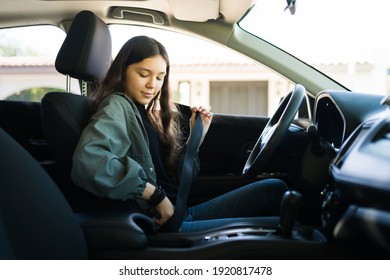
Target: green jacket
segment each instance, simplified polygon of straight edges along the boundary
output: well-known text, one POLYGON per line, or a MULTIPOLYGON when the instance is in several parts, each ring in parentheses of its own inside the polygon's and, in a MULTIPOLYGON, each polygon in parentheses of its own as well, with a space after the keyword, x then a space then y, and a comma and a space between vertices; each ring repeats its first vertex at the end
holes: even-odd
MULTIPOLYGON (((156 186, 156 175, 149 148, 149 140, 140 115, 133 101, 124 94, 119 92, 110 95, 102 101, 97 111, 91 118, 83 131, 73 156, 73 164, 71 174, 72 179, 75 184, 99 197, 123 200, 136 200, 141 212, 150 212, 150 206, 141 198, 147 181, 156 186)), ((199 159, 194 166, 194 175, 199 172, 199 159)))

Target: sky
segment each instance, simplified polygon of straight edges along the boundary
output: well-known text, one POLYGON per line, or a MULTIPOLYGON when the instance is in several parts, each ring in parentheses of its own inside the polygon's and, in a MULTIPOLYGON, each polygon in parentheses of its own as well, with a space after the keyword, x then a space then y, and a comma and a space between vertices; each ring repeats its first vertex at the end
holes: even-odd
POLYGON ((251 12, 253 16, 249 16, 243 25, 256 32, 259 36, 288 50, 300 57, 304 57, 313 61, 317 60, 356 59, 367 57, 373 50, 390 49, 390 37, 388 33, 388 25, 390 13, 390 0, 297 0, 296 13, 292 16, 289 11, 283 12, 287 1, 275 0, 258 0, 256 6, 251 12))

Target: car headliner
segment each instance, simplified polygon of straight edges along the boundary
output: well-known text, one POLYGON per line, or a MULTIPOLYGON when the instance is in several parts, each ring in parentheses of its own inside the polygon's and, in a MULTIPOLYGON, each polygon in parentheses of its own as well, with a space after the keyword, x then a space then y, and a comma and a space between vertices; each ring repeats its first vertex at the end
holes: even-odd
POLYGON ((46 0, 1 0, 0 21, 0 27, 5 27, 11 25, 29 25, 42 23, 41 19, 45 19, 44 23, 49 24, 57 25, 64 20, 72 19, 77 12, 86 9, 91 11, 100 17, 107 23, 111 23, 112 18, 109 17, 111 8, 124 6, 129 7, 148 9, 163 12, 170 22, 179 19, 185 21, 203 22, 210 19, 223 18, 224 22, 232 24, 238 21, 254 3, 256 1, 250 0, 180 0, 116 1, 104 1, 46 0))

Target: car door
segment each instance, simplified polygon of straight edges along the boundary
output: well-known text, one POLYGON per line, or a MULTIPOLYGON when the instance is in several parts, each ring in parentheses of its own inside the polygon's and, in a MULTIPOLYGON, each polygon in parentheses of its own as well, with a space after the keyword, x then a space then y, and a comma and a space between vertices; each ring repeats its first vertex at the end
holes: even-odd
POLYGON ((190 194, 190 203, 196 203, 207 200, 218 195, 248 183, 248 181, 242 177, 242 170, 251 150, 268 121, 268 117, 242 116, 238 115, 214 114, 213 120, 208 133, 199 151, 199 155, 201 166, 199 175, 192 186, 190 194))

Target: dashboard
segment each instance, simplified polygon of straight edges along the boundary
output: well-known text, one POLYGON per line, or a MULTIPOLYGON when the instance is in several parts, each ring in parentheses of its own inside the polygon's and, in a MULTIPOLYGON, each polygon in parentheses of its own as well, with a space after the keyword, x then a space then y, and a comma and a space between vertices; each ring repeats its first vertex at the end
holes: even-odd
POLYGON ((335 181, 348 196, 349 202, 366 207, 377 207, 383 209, 390 209, 390 111, 386 111, 374 119, 367 121, 360 125, 342 147, 331 166, 331 173, 335 181))
POLYGON ((331 180, 322 193, 322 226, 335 240, 360 240, 364 246, 373 246, 383 252, 385 258, 390 252, 390 111, 387 106, 380 104, 384 96, 365 95, 343 92, 327 92, 321 94, 316 100, 315 124, 320 135, 337 149, 337 153, 330 165, 330 172, 331 180))

